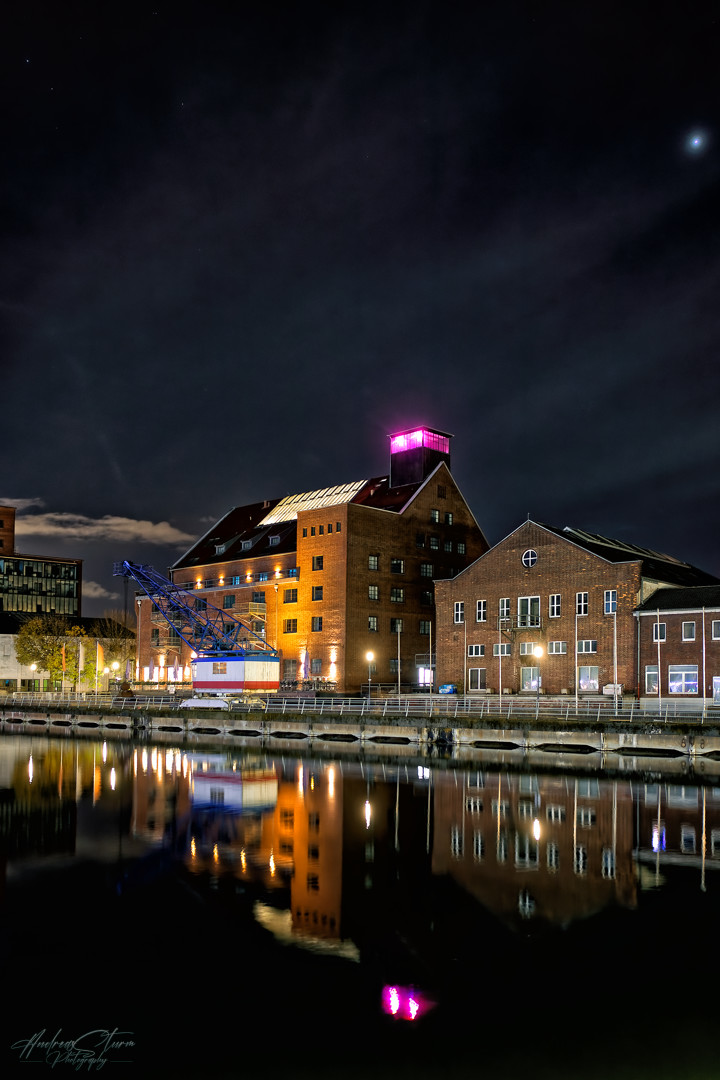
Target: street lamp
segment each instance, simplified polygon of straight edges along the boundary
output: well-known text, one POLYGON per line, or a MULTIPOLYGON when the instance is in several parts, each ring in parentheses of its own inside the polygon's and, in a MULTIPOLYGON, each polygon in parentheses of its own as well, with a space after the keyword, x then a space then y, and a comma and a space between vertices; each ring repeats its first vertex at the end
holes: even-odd
POLYGON ((533 654, 537 662, 536 691, 536 709, 539 708, 539 694, 541 681, 540 676, 540 670, 539 663, 540 659, 543 655, 543 648, 537 644, 533 649, 533 654))
POLYGON ((371 650, 366 653, 366 658, 368 665, 368 704, 370 703, 371 693, 371 677, 372 663, 374 658, 374 654, 371 650))

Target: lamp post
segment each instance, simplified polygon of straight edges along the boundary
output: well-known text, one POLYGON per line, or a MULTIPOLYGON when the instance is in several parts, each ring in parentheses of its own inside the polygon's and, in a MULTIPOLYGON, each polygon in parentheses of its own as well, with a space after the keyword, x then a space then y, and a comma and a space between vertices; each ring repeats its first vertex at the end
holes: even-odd
POLYGON ((539 663, 540 659, 543 655, 543 648, 537 644, 533 649, 533 654, 537 662, 536 693, 536 715, 539 708, 539 696, 541 680, 540 677, 540 668, 539 663))
POLYGON ((374 654, 371 650, 366 653, 366 658, 368 665, 368 704, 370 703, 371 693, 371 678, 372 662, 374 658, 374 654))

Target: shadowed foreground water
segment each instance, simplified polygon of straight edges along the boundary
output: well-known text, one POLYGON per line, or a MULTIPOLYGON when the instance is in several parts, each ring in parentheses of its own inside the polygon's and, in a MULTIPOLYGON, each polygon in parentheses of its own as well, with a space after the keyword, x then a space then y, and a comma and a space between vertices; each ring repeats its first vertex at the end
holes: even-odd
MULTIPOLYGON (((720 884, 713 857, 714 794, 702 789, 603 783, 500 774, 413 776, 336 768, 329 793, 327 763, 261 759, 258 763, 206 759, 204 776, 225 807, 221 814, 203 789, 201 755, 190 763, 187 806, 181 758, 144 772, 141 760, 98 746, 86 772, 72 742, 65 742, 61 768, 52 744, 34 739, 33 782, 27 783, 29 740, 1 744, 4 805, 15 808, 3 835, 6 871, 2 902, 3 1076, 69 1073, 79 1062, 45 1047, 101 1028, 134 1045, 109 1052, 102 1070, 112 1076, 355 1077, 717 1077, 715 980, 720 884), (437 1004, 415 1023, 394 1019, 380 1009, 383 985, 413 986, 437 1004), (338 932, 307 933, 302 924, 313 888, 328 911, 339 904, 338 932), (552 866, 545 833, 534 849, 523 842, 525 804, 549 837, 552 818, 559 866, 552 866), (565 838, 576 843, 583 828, 588 866, 565 869, 565 838), (688 859, 669 850, 675 810, 688 859), (316 840, 298 832, 305 809, 319 820, 316 840), (605 862, 593 886, 593 835, 605 862), (341 800, 334 839, 322 829, 341 800), (461 807, 464 834, 453 832, 455 807, 461 807), (662 839, 653 853, 653 821, 661 823, 662 839), (38 1037, 26 1053, 15 1044, 38 1037), (332 894, 321 891, 336 870, 332 894)), ((79 1071, 95 1071, 103 1056, 98 1054, 79 1071)))

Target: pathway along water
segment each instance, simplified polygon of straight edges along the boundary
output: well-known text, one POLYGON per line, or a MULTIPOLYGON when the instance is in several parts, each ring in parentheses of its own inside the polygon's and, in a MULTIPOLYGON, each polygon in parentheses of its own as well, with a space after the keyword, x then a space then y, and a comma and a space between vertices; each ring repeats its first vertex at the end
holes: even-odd
POLYGON ((467 769, 390 759, 376 763, 244 750, 51 737, 44 733, 0 737, 0 826, 6 866, 0 937, 7 992, 2 1018, 4 1075, 17 1075, 24 1063, 15 1045, 45 1031, 33 1061, 58 1030, 67 1041, 97 1028, 130 1032, 113 1068, 139 1075, 284 1077, 461 1076, 715 1077, 715 1004, 707 982, 720 957, 716 930, 720 907, 720 793, 670 775, 608 777, 565 765, 547 773, 513 765, 467 769), (412 1021, 402 1002, 422 1004, 412 1021))

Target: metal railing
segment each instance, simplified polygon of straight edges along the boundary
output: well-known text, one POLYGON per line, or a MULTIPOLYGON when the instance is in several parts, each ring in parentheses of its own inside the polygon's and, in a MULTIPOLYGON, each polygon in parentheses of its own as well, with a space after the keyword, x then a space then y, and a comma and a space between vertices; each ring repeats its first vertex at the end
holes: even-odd
MULTIPOLYGON (((659 721, 665 723, 720 723, 720 704, 709 699, 696 701, 687 700, 619 699, 597 696, 582 698, 576 703, 574 698, 527 695, 485 695, 481 697, 422 693, 405 695, 373 694, 360 697, 320 695, 305 692, 262 696, 269 714, 298 714, 340 716, 371 716, 375 719, 430 716, 460 723, 472 720, 502 723, 540 719, 564 723, 614 721, 659 721)), ((20 705, 27 707, 101 707, 129 711, 152 709, 174 710, 188 694, 137 694, 132 697, 119 697, 112 693, 16 692, 0 695, 0 709, 20 705)), ((239 697, 230 708, 244 712, 249 706, 239 697)))

